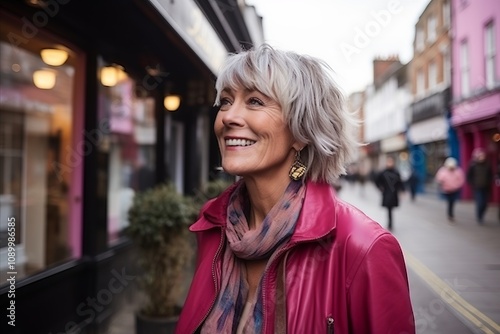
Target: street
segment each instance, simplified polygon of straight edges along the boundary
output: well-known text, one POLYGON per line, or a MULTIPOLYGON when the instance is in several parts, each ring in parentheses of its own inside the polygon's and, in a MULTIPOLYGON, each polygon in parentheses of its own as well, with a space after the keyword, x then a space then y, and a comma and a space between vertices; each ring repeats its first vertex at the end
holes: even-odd
MULTIPOLYGON (((401 196, 400 207, 393 211, 393 233, 399 241, 404 251, 407 265, 417 330, 418 334, 500 333, 500 225, 497 207, 489 207, 484 225, 476 224, 474 217, 474 203, 458 201, 455 208, 455 223, 448 223, 446 212, 446 203, 435 194, 421 194, 413 203, 407 192, 401 196)), ((382 225, 386 227, 386 209, 381 207, 380 195, 375 187, 369 182, 364 186, 345 183, 338 196, 359 208, 382 225)))

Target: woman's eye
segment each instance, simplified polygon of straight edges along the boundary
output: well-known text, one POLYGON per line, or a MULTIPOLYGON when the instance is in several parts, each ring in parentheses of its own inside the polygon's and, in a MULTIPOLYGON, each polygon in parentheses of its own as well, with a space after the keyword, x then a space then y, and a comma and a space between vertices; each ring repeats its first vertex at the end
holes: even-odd
POLYGON ((229 98, 221 98, 220 101, 220 106, 222 106, 229 105, 230 103, 230 102, 229 98))
POLYGON ((263 106, 264 104, 260 99, 253 97, 249 99, 249 104, 254 105, 256 105, 263 106))

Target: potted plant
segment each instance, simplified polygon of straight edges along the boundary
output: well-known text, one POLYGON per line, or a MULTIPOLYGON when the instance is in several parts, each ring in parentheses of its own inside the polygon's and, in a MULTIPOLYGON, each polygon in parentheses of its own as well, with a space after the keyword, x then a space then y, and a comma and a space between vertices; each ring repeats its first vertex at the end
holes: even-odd
POLYGON ((160 185, 135 195, 133 202, 128 214, 130 224, 127 229, 127 234, 134 242, 139 251, 139 265, 141 270, 140 285, 148 303, 136 313, 136 330, 138 334, 173 333, 177 319, 180 313, 179 301, 185 292, 186 284, 186 270, 191 265, 194 253, 192 237, 188 229, 189 225, 194 222, 198 213, 198 207, 194 203, 193 199, 178 193, 173 185, 169 183, 160 185))

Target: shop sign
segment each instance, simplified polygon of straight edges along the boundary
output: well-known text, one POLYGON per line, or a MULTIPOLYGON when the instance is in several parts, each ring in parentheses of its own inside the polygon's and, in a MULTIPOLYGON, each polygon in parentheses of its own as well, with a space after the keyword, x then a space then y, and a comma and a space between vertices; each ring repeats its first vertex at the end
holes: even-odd
POLYGON ((448 124, 446 119, 443 115, 442 117, 435 117, 421 122, 415 123, 411 125, 408 131, 408 138, 412 144, 416 145, 426 143, 440 141, 446 139, 448 135, 448 124))
POLYGON ((443 91, 436 93, 418 101, 417 101, 411 105, 412 113, 412 121, 415 122, 430 118, 435 116, 444 115, 446 112, 450 97, 450 89, 448 88, 443 91))
POLYGON ((196 53, 212 72, 217 75, 222 63, 229 54, 217 34, 196 3, 192 0, 175 1, 167 0, 149 0, 152 4, 166 20, 196 53))
POLYGON ((407 145, 406 140, 406 138, 404 134, 400 134, 395 136, 381 140, 381 151, 387 153, 392 152, 396 152, 405 149, 407 145))

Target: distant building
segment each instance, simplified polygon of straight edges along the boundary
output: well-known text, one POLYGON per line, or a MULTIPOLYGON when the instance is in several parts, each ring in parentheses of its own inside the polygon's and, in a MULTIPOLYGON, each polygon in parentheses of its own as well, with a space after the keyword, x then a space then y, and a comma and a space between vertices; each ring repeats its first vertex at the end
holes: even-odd
POLYGON ((395 55, 387 58, 377 58, 373 60, 374 79, 374 83, 367 88, 365 92, 364 113, 364 141, 369 144, 366 148, 371 167, 376 170, 381 169, 385 164, 385 157, 391 155, 396 159, 397 165, 407 172, 408 168, 408 155, 406 138, 405 133, 407 125, 405 116, 407 112, 408 107, 411 102, 411 96, 408 85, 407 74, 407 65, 403 65, 395 55))
POLYGON ((453 140, 454 136, 449 124, 450 108, 451 60, 451 42, 450 38, 451 18, 450 4, 449 0, 431 0, 420 16, 415 26, 414 47, 414 56, 409 65, 409 71, 411 90, 413 97, 409 115, 408 140, 410 151, 410 159, 412 166, 420 176, 420 180, 432 184, 434 176, 446 157, 451 156, 458 157, 458 143, 453 140))
MULTIPOLYGON (((466 167, 470 164, 471 154, 474 148, 479 147, 486 149, 488 158, 494 171, 500 172, 500 58, 499 54, 500 46, 500 6, 498 0, 484 0, 480 1, 464 0, 452 0, 452 15, 453 19, 452 30, 453 39, 452 44, 453 56, 452 61, 453 77, 451 125, 456 129, 461 144, 460 151, 460 157, 461 165, 466 167)), ((492 184, 492 201, 500 203, 500 187, 492 184)), ((470 199, 470 190, 466 187, 465 196, 470 199)))

